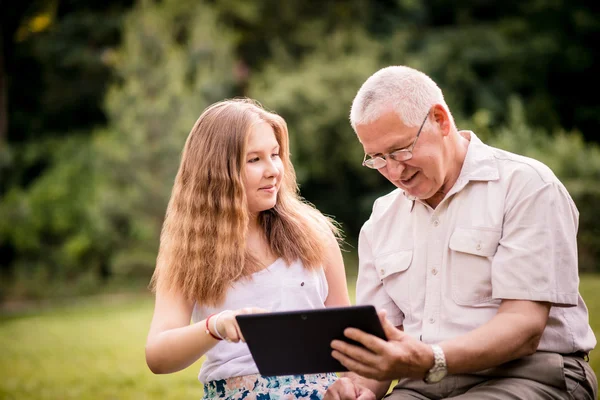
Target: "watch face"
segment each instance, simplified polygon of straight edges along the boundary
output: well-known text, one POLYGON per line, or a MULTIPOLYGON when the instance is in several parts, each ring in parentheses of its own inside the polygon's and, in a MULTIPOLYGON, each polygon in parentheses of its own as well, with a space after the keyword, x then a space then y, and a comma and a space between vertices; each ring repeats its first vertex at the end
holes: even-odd
POLYGON ((428 382, 435 383, 441 381, 446 375, 447 371, 443 369, 438 370, 430 372, 427 378, 428 382))

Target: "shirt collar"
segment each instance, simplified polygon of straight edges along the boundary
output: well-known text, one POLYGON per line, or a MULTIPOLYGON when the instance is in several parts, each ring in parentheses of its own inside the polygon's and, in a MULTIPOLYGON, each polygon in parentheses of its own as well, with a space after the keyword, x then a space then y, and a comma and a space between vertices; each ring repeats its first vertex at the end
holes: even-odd
POLYGON ((410 195, 404 191, 403 192, 402 192, 404 195, 410 202, 411 200, 411 204, 409 212, 413 212, 412 211, 414 208, 415 203, 417 199, 415 196, 410 195))
POLYGON ((462 180, 466 182, 471 181, 490 181, 499 179, 499 173, 497 163, 491 148, 483 143, 472 131, 462 131, 458 133, 466 137, 470 136, 470 140, 465 159, 458 180, 462 180))
MULTIPOLYGON (((459 134, 470 139, 467 151, 459 177, 447 196, 449 196, 460 191, 471 181, 491 181, 499 179, 499 173, 497 163, 491 148, 483 143, 472 131, 460 131, 459 134)), ((404 196, 412 202, 410 209, 411 213, 414 208, 416 197, 410 195, 403 191, 404 196)))

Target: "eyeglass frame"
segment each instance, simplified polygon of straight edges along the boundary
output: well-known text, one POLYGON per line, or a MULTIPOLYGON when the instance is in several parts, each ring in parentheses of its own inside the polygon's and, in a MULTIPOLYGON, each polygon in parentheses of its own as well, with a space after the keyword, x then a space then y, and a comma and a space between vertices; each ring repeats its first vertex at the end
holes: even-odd
POLYGON ((405 148, 396 150, 392 152, 378 156, 374 157, 367 158, 368 154, 365 153, 362 165, 368 168, 373 169, 381 169, 387 165, 387 158, 391 159, 398 162, 404 162, 412 159, 413 155, 413 150, 425 124, 427 120, 431 110, 429 110, 420 127, 418 131, 415 139, 411 145, 405 148), (381 167, 377 167, 373 164, 378 160, 385 162, 381 167), (398 154, 406 154, 406 158, 400 160, 396 158, 398 154), (370 162, 372 165, 367 164, 370 162))

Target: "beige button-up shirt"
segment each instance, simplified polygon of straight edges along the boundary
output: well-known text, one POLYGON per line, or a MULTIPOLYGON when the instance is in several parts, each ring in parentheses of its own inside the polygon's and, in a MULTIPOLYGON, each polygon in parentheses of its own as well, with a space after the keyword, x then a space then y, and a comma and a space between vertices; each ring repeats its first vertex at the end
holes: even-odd
POLYGON ((503 298, 548 302, 552 304, 548 322, 538 349, 562 353, 592 350, 597 342, 589 325, 587 309, 578 291, 579 285, 576 236, 578 227, 578 211, 566 189, 547 166, 535 160, 484 145, 472 132, 461 132, 470 142, 462 170, 453 188, 435 210, 424 202, 408 198, 399 188, 376 201, 370 218, 363 226, 359 240, 359 272, 357 284, 357 304, 374 304, 379 309, 386 309, 389 320, 397 326, 403 325, 406 333, 427 343, 435 343, 464 334, 493 319, 503 298))

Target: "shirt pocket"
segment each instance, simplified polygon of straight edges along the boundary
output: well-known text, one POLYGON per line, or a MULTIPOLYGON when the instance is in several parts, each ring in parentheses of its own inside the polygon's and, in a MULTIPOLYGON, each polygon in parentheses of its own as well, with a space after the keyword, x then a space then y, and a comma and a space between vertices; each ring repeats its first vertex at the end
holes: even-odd
POLYGON ((491 272, 492 258, 496 253, 501 235, 501 230, 493 228, 459 228, 454 230, 449 243, 450 253, 448 265, 451 271, 452 298, 457 304, 471 306, 490 302, 492 298, 492 285, 491 272))
POLYGON ((410 287, 408 275, 413 256, 413 249, 389 253, 376 258, 375 263, 377 274, 382 283, 384 288, 388 295, 406 315, 410 310, 410 287))

